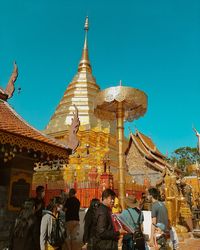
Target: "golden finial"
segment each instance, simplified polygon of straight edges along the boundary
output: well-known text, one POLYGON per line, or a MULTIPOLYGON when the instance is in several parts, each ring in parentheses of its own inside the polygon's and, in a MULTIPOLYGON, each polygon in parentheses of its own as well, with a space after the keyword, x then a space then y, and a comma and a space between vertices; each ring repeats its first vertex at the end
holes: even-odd
POLYGON ((85 22, 84 30, 85 29, 87 32, 89 30, 89 26, 88 17, 87 15, 85 22))
POLYGON ((87 33, 89 29, 89 22, 88 17, 87 15, 85 22, 84 28, 85 32, 85 36, 84 49, 87 49, 88 48, 87 41, 87 33))
POLYGON ((89 72, 91 73, 92 71, 89 59, 88 52, 88 48, 87 35, 89 28, 89 20, 87 15, 85 22, 84 28, 85 32, 85 37, 84 46, 81 59, 79 64, 78 71, 81 72, 89 72))

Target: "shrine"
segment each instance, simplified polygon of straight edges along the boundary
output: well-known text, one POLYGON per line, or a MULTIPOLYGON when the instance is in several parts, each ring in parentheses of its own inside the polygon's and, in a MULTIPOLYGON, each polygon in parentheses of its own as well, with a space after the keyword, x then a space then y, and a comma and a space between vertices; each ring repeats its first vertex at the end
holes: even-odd
POLYGON ((166 160, 166 156, 161 153, 157 148, 155 144, 150 137, 143 134, 137 129, 135 134, 131 133, 130 136, 129 144, 126 150, 125 154, 126 164, 129 172, 133 177, 134 182, 143 185, 148 186, 156 186, 163 183, 164 177, 167 170, 171 171, 172 167, 166 160))
MULTIPOLYGON (((0 87, 0 194, 0 249, 3 249, 4 242, 8 240, 10 226, 15 218, 17 213, 26 199, 30 197, 31 194, 32 180, 35 164, 38 162, 42 165, 43 161, 52 165, 52 162, 67 162, 70 155, 74 149, 72 142, 70 145, 67 141, 65 145, 45 135, 27 123, 9 104, 7 100, 12 97, 15 89, 14 84, 18 75, 18 69, 16 64, 14 64, 14 69, 9 81, 5 90, 0 87)), ((75 137, 70 140, 76 142, 75 137)), ((75 121, 71 123, 75 125, 75 121)))

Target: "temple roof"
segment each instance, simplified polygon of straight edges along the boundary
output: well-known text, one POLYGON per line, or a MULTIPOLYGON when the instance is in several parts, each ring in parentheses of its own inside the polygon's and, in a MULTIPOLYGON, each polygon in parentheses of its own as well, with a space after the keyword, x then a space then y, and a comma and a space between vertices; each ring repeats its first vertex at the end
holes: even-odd
POLYGON ((128 155, 132 144, 133 143, 142 155, 143 156, 146 163, 150 164, 154 169, 158 171, 163 172, 167 169, 171 170, 171 166, 167 163, 166 158, 157 148, 152 139, 141 133, 137 130, 135 134, 133 134, 131 133, 128 147, 125 153, 127 155, 128 155))
POLYGON ((18 114, 11 107, 6 101, 0 99, 0 143, 5 144, 10 143, 10 144, 35 150, 36 151, 40 151, 49 154, 53 156, 59 156, 57 157, 67 158, 69 154, 69 148, 65 145, 60 143, 54 139, 47 136, 30 125, 18 114))
POLYGON ((156 146, 150 137, 148 137, 140 132, 138 131, 137 130, 136 134, 141 141, 145 146, 148 149, 155 154, 159 156, 164 159, 166 158, 157 148, 156 146))

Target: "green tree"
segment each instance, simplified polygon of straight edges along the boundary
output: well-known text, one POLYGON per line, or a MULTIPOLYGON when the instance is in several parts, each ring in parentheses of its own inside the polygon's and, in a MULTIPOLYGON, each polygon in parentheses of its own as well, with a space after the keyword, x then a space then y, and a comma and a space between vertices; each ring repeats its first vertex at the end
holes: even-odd
POLYGON ((197 148, 186 147, 182 147, 180 148, 179 148, 174 151, 169 159, 169 161, 173 166, 176 162, 178 168, 185 172, 186 171, 186 167, 190 165, 195 163, 196 162, 200 163, 200 156, 198 152, 197 148))

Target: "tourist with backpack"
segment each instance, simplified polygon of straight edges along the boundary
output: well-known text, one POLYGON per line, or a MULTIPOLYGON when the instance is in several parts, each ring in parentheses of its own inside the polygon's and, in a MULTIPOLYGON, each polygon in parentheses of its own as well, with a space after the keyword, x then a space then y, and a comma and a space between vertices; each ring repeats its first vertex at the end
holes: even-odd
POLYGON ((61 197, 54 197, 50 202, 47 208, 48 209, 44 211, 43 210, 44 214, 42 218, 40 232, 40 246, 41 250, 61 250, 66 238, 66 234, 64 222, 61 216, 60 217, 60 213, 62 210, 63 206, 61 197))
POLYGON ((160 201, 160 193, 158 189, 153 187, 148 189, 148 198, 152 203, 151 215, 152 219, 151 233, 151 237, 149 245, 153 247, 154 245, 153 236, 155 233, 155 228, 154 224, 160 223, 164 224, 165 228, 165 232, 168 238, 169 236, 169 226, 168 211, 166 205, 165 207, 165 203, 160 201))
POLYGON ((135 197, 131 196, 130 196, 125 199, 126 206, 127 204, 127 209, 122 212, 119 218, 122 219, 122 223, 124 220, 125 224, 125 229, 130 232, 128 234, 124 235, 123 242, 122 250, 143 250, 147 249, 145 242, 145 238, 142 231, 142 226, 144 218, 142 212, 139 208, 139 202, 135 197))

